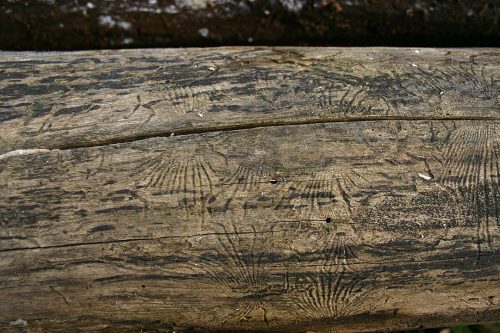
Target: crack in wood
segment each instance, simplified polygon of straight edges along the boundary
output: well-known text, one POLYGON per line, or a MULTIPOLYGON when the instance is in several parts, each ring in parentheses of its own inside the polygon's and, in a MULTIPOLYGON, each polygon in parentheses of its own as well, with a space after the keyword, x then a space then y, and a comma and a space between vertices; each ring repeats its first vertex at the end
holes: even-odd
POLYGON ((161 131, 151 133, 147 135, 139 135, 99 141, 91 143, 83 143, 76 145, 72 144, 56 143, 48 147, 40 148, 14 150, 0 155, 0 159, 19 155, 49 152, 53 150, 69 150, 83 148, 101 147, 111 145, 127 143, 161 137, 173 137, 220 132, 227 132, 270 127, 295 126, 319 124, 340 123, 370 122, 385 121, 439 121, 447 122, 460 121, 499 121, 500 117, 492 116, 477 117, 475 116, 456 116, 452 117, 446 116, 419 117, 399 116, 377 116, 376 118, 349 116, 344 118, 334 117, 330 118, 322 116, 318 118, 313 118, 306 120, 283 119, 274 121, 270 120, 259 122, 251 122, 242 124, 226 125, 180 129, 173 129, 165 132, 161 131))

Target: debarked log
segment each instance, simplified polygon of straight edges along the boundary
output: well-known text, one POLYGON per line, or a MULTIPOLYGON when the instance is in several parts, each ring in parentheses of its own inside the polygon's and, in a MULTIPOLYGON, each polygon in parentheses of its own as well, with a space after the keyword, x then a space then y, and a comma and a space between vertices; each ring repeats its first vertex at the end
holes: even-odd
POLYGON ((0 329, 9 332, 155 332, 191 330, 358 332, 497 321, 500 314, 499 262, 500 186, 500 112, 499 101, 500 51, 496 49, 298 48, 218 48, 206 49, 91 51, 72 53, 0 53, 0 329))

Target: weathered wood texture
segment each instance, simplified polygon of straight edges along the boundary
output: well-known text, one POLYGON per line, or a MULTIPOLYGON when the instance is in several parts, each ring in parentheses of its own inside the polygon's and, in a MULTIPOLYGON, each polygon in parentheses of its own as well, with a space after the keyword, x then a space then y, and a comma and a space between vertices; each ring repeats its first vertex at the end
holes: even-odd
POLYGON ((129 1, 91 0, 0 0, 0 49, 21 50, 57 50, 138 47, 241 45, 298 45, 339 45, 448 46, 498 46, 500 38, 500 0, 494 0, 418 0, 175 0, 137 0, 129 1))
POLYGON ((65 53, 0 53, 0 150, 0 329, 8 331, 51 332, 159 332, 177 330, 366 331, 498 320, 500 313, 499 255, 500 191, 500 124, 499 91, 500 59, 498 50, 282 48, 199 50, 142 50, 65 53))
POLYGON ((210 51, 198 49, 107 51, 93 51, 77 53, 4 53, 0 65, 0 120, 0 153, 16 149, 43 148, 68 148, 134 140, 143 137, 243 128, 271 125, 373 119, 497 119, 500 115, 498 100, 498 79, 500 75, 500 53, 497 49, 485 50, 402 49, 276 48, 217 48, 210 51))

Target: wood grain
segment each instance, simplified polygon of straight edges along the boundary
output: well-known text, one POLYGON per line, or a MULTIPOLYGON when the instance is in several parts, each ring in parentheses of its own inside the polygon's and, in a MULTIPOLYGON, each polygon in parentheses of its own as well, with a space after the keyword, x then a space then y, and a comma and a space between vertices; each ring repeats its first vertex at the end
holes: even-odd
POLYGON ((150 332, 204 330, 356 332, 496 321, 500 313, 499 257, 500 193, 500 127, 498 96, 498 58, 495 50, 476 50, 324 49, 237 49, 87 52, 72 54, 3 54, 3 74, 15 75, 0 85, 3 118, 0 169, 0 328, 8 332, 150 332), (143 67, 147 60, 176 75, 171 82, 154 85, 143 67), (112 67, 127 72, 112 79, 97 78, 112 67), (58 88, 43 89, 43 78, 58 77, 58 88), (416 54, 423 59, 416 67, 403 65, 416 54), (36 103, 45 108, 36 118, 32 110, 36 103), (74 70, 74 81, 63 73, 74 70), (89 66, 85 75, 77 66, 89 66), (86 79, 86 88, 74 88, 86 79), (210 61, 215 70, 202 67, 210 61))
POLYGON ((499 116, 498 87, 500 60, 498 49, 474 50, 354 48, 216 48, 209 51, 203 49, 98 51, 73 53, 0 53, 0 117, 0 154, 14 149, 69 148, 114 143, 149 137, 274 125, 371 119, 443 119, 494 118, 499 116))

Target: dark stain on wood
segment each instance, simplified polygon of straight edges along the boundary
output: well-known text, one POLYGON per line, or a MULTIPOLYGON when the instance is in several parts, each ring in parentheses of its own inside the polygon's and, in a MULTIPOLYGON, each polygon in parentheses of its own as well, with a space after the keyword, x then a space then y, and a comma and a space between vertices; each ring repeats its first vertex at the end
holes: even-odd
POLYGON ((51 332, 80 330, 109 332, 177 330, 300 331, 367 331, 443 325, 453 322, 495 321, 500 311, 498 280, 500 114, 498 96, 499 58, 496 50, 386 49, 224 48, 220 49, 60 53, 50 58, 34 54, 0 53, 2 73, 13 73, 13 78, 1 82, 0 131, 0 329, 51 332))

